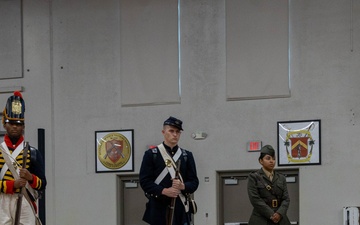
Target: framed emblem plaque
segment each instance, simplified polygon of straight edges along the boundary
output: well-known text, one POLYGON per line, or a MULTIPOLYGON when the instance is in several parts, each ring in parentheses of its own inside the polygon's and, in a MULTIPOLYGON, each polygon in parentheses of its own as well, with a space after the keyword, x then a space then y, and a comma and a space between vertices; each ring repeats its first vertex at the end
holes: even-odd
POLYGON ((96 154, 95 163, 96 173, 107 172, 125 172, 134 171, 134 130, 131 129, 127 130, 121 130, 99 131, 95 131, 95 146, 96 154))
POLYGON ((322 164, 321 163, 321 120, 305 120, 303 121, 285 121, 277 123, 278 141, 278 166, 318 165, 322 164))

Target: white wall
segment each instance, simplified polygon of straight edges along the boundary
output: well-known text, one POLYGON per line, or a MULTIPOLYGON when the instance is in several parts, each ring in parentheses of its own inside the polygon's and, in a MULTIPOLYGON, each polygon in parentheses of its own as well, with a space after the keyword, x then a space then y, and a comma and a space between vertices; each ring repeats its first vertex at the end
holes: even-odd
MULTIPOLYGON (((24 2, 24 46, 25 71, 23 79, 1 80, 1 87, 17 85, 24 86, 24 97, 27 104, 26 121, 26 136, 31 142, 36 143, 36 129, 41 127, 46 129, 46 172, 49 183, 47 189, 47 224, 55 225, 70 224, 116 224, 116 174, 95 174, 95 130, 135 129, 135 173, 138 173, 143 153, 147 145, 159 143, 162 139, 161 130, 162 123, 170 114, 184 120, 184 132, 180 142, 181 146, 192 151, 196 157, 200 186, 196 194, 199 210, 195 218, 195 224, 217 225, 216 206, 216 170, 244 170, 260 168, 257 162, 258 154, 245 152, 247 140, 261 139, 266 144, 277 145, 276 121, 321 119, 321 128, 322 165, 300 167, 300 224, 342 224, 342 206, 360 205, 360 193, 357 187, 360 177, 351 173, 360 169, 357 141, 359 130, 360 58, 360 3, 354 0, 353 26, 354 30, 351 43, 350 1, 326 0, 311 0, 291 1, 291 27, 290 32, 291 60, 291 98, 238 101, 226 102, 225 61, 225 2, 217 0, 195 0, 182 2, 181 41, 182 48, 181 105, 122 107, 120 102, 119 5, 118 0, 63 0, 53 1, 35 0, 24 2), (189 134, 200 129, 208 133, 208 138, 200 141, 193 140, 189 134), (210 182, 204 183, 204 177, 210 177, 210 182), (205 220, 205 213, 209 213, 209 218, 205 220)), ((9 94, 0 94, 0 100, 4 104, 9 94)))

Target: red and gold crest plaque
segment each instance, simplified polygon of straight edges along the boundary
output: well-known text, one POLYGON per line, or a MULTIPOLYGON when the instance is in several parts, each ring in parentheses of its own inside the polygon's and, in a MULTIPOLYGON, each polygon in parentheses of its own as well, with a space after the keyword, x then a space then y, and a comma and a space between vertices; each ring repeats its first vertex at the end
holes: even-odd
POLYGON ((320 142, 321 120, 306 120, 302 121, 286 121, 278 122, 278 166, 287 165, 317 165, 321 164, 321 140, 320 142))
POLYGON ((109 171, 118 170, 124 168, 129 162, 132 157, 132 138, 127 135, 120 132, 110 132, 108 133, 103 133, 103 135, 99 135, 97 139, 97 162, 101 163, 100 167, 104 166, 103 170, 111 170, 109 171))

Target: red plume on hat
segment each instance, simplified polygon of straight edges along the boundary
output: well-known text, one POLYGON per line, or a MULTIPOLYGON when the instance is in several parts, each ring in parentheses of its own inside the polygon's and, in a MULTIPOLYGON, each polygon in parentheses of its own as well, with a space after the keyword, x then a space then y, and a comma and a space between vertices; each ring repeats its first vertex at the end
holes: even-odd
POLYGON ((22 98, 22 95, 20 91, 14 91, 14 96, 16 96, 22 98))
POLYGON ((24 124, 25 120, 24 114, 25 112, 25 103, 21 94, 20 91, 14 91, 13 95, 8 98, 6 105, 3 111, 2 123, 4 124, 8 122, 10 122, 24 124))

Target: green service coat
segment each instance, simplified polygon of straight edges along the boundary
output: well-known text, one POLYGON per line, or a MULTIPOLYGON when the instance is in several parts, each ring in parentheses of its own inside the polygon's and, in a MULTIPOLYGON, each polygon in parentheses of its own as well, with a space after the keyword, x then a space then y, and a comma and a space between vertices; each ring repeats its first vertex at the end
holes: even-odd
POLYGON ((284 175, 281 174, 274 171, 273 181, 270 181, 262 169, 258 170, 258 171, 250 173, 248 177, 248 194, 250 201, 254 208, 253 209, 248 225, 269 225, 274 224, 270 219, 274 212, 278 212, 282 217, 278 224, 281 225, 290 225, 290 222, 286 214, 289 206, 290 200, 288 193, 286 180, 284 175), (278 199, 278 207, 273 208, 266 203, 274 199, 278 199), (270 192, 265 186, 269 184, 274 192, 270 192))

